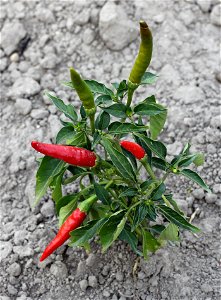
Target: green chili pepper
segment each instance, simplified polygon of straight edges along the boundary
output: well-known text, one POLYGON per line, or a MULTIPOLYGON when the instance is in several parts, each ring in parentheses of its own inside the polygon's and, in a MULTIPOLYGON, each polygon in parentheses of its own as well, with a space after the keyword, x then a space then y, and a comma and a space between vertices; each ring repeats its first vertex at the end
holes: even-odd
POLYGON ((129 85, 134 89, 140 84, 142 77, 150 63, 152 55, 152 49, 153 45, 152 40, 152 36, 151 32, 148 27, 148 26, 145 21, 140 21, 140 31, 141 41, 138 55, 136 59, 133 67, 129 77, 129 85))
POLYGON ((96 110, 94 99, 94 97, 90 89, 86 83, 81 77, 78 73, 74 68, 70 68, 71 81, 72 81, 73 86, 75 89, 84 107, 85 111, 88 116, 95 114, 96 110))

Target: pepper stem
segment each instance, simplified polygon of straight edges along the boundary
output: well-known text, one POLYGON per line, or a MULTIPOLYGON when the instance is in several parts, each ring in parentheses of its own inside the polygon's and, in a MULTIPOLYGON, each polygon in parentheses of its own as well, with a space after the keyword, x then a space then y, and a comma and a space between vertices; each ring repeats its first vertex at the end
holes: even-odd
POLYGON ((148 174, 149 174, 152 179, 156 180, 156 177, 149 164, 147 160, 147 159, 146 155, 144 158, 140 160, 140 161, 146 170, 148 174))
POLYGON ((128 91, 127 105, 126 103, 127 108, 130 107, 132 100, 135 89, 133 89, 129 88, 128 91))
POLYGON ((95 131, 95 114, 93 114, 89 116, 90 120, 90 124, 92 133, 93 135, 95 131))

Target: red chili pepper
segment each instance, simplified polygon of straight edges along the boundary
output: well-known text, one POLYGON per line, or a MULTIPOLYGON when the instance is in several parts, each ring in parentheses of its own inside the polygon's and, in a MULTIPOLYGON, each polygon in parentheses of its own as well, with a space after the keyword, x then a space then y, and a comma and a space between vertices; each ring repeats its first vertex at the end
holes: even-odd
POLYGON ((131 153, 138 159, 140 160, 141 159, 146 155, 145 150, 138 144, 134 142, 123 140, 125 141, 121 141, 120 144, 122 147, 131 153))
POLYGON ((50 255, 59 247, 65 243, 69 238, 70 236, 70 232, 74 230, 80 226, 83 222, 86 217, 89 210, 91 206, 97 199, 98 198, 94 195, 82 202, 80 204, 66 220, 60 228, 56 236, 49 244, 44 251, 40 259, 41 262, 47 258, 50 255))
POLYGON ((57 145, 53 144, 49 144, 41 143, 36 141, 32 141, 31 146, 36 150, 44 155, 59 159, 71 164, 78 166, 87 167, 94 167, 96 162, 96 156, 93 152, 86 149, 72 146, 57 145))

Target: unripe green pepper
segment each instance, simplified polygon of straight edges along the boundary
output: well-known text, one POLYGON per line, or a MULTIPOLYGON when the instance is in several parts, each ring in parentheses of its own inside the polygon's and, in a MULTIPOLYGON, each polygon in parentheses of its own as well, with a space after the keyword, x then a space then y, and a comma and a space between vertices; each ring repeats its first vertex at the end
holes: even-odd
POLYGON ((134 89, 140 84, 142 77, 150 63, 152 55, 152 47, 153 49, 152 36, 151 31, 150 31, 146 22, 141 20, 140 23, 140 31, 141 41, 138 55, 136 59, 133 67, 129 77, 129 81, 128 83, 130 88, 134 89))
POLYGON ((85 111, 88 116, 95 114, 96 110, 94 99, 94 97, 90 89, 86 83, 81 77, 77 71, 73 68, 70 68, 70 74, 72 83, 84 107, 85 111))

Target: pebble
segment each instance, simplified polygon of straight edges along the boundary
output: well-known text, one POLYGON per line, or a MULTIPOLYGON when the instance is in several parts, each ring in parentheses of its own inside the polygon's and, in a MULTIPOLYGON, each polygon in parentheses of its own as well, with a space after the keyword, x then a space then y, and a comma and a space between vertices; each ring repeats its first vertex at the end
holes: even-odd
POLYGON ((218 116, 213 116, 215 117, 211 118, 211 122, 210 123, 213 128, 220 128, 221 126, 221 115, 216 115, 218 116))
POLYGON ((15 245, 19 245, 24 243, 22 242, 24 242, 27 237, 28 239, 28 232, 25 230, 17 230, 16 232, 15 230, 14 237, 14 241, 15 245))
POLYGON ((84 279, 79 282, 80 288, 81 290, 85 292, 88 286, 88 281, 85 279, 84 279))
POLYGON ((212 154, 216 153, 216 149, 215 145, 211 144, 208 144, 207 147, 207 152, 212 154))
POLYGON ((8 95, 14 99, 25 96, 29 97, 37 94, 40 92, 41 88, 37 81, 31 78, 25 77, 19 77, 14 83, 11 89, 8 94, 8 95))
POLYGON ((211 0, 196 0, 196 2, 202 11, 206 13, 207 12, 209 12, 211 5, 211 0))
POLYGON ((94 276, 92 275, 88 277, 88 285, 94 288, 97 287, 98 283, 97 278, 94 276))
POLYGON ((206 293, 212 292, 213 290, 212 286, 206 283, 205 283, 201 285, 201 290, 206 293))
POLYGON ((43 67, 41 68, 47 69, 51 69, 55 68, 58 62, 57 55, 53 53, 50 53, 44 57, 41 61, 40 64, 43 67))
POLYGON ((43 203, 43 204, 40 210, 41 214, 45 217, 50 217, 54 215, 54 202, 51 200, 48 201, 43 203))
POLYGON ((9 266, 8 270, 7 268, 7 272, 12 276, 15 276, 16 277, 20 275, 21 273, 21 266, 17 263, 16 262, 9 266))
POLYGON ((194 85, 189 85, 185 86, 182 86, 178 88, 178 89, 174 91, 174 98, 183 102, 188 105, 189 104, 197 103, 198 102, 203 101, 205 100, 205 96, 201 88, 194 85))
POLYGON ((95 37, 95 33, 94 30, 93 30, 89 28, 88 28, 84 31, 83 36, 83 42, 87 45, 91 44, 95 37))
POLYGON ((7 289, 9 294, 12 295, 17 295, 18 292, 16 288, 10 284, 8 284, 7 289))
POLYGON ((116 280, 120 282, 124 280, 123 279, 124 277, 122 272, 118 271, 116 274, 116 280))
POLYGON ((75 21, 75 24, 80 25, 84 25, 88 23, 90 16, 90 12, 89 8, 87 11, 87 9, 83 9, 81 13, 78 16, 75 21))
POLYGON ((186 215, 188 211, 188 202, 187 201, 182 199, 176 198, 176 203, 177 201, 178 206, 182 212, 183 211, 186 215))
POLYGON ((51 265, 50 270, 51 274, 52 274, 56 277, 62 279, 67 277, 68 275, 68 270, 66 266, 63 262, 57 261, 55 262, 51 265))
POLYGON ((110 292, 109 292, 105 290, 103 292, 103 296, 106 298, 110 297, 110 292))
POLYGON ((221 26, 221 4, 218 4, 214 6, 211 13, 210 17, 212 25, 213 24, 219 26, 221 26))
POLYGON ((197 199, 202 200, 204 198, 205 194, 204 195, 204 190, 200 188, 196 189, 195 189, 192 194, 193 194, 193 196, 197 199))
POLYGON ((21 23, 17 21, 13 22, 6 22, 3 27, 1 31, 1 45, 4 51, 7 55, 9 55, 13 52, 17 50, 18 43, 25 37, 27 33, 22 23, 21 23))
POLYGON ((216 203, 217 199, 218 198, 216 194, 208 193, 207 193, 205 197, 206 202, 209 204, 216 203))
POLYGON ((47 110, 40 108, 38 109, 33 109, 31 112, 31 117, 34 119, 43 119, 47 117, 49 113, 47 110))
POLYGON ((100 35, 103 40, 109 49, 116 50, 121 50, 130 44, 134 40, 138 37, 137 25, 129 19, 125 11, 121 5, 116 5, 113 1, 108 1, 102 8, 100 12, 99 21, 99 29, 100 35), (124 29, 127 28, 127 30, 124 29))
POLYGON ((7 58, 5 57, 4 57, 0 59, 0 71, 2 72, 7 68, 8 62, 7 58))
POLYGON ((97 260, 95 259, 97 258, 95 254, 92 253, 91 252, 86 260, 86 265, 90 267, 94 266, 97 260))
POLYGON ((25 246, 14 246, 13 248, 13 252, 19 255, 20 258, 29 257, 34 255, 34 252, 32 248, 27 245, 25 246))
POLYGON ((26 115, 31 111, 32 107, 32 102, 29 100, 21 98, 17 98, 19 99, 16 99, 15 108, 17 112, 18 113, 22 115, 26 115))
POLYGON ((85 261, 79 261, 76 272, 76 275, 77 277, 83 275, 86 271, 86 266, 85 261))
POLYGON ((12 242, 4 241, 0 241, 0 262, 4 259, 8 257, 12 251, 13 247, 11 243, 12 242))

